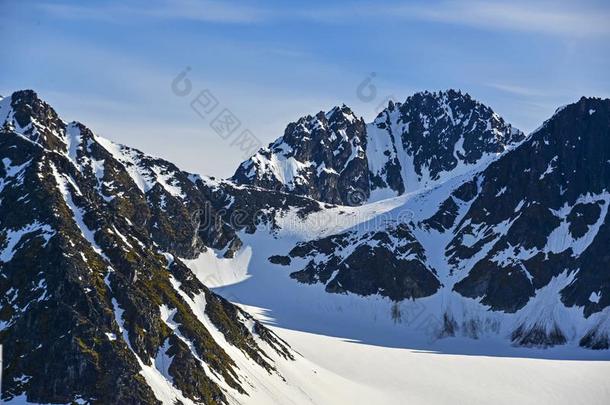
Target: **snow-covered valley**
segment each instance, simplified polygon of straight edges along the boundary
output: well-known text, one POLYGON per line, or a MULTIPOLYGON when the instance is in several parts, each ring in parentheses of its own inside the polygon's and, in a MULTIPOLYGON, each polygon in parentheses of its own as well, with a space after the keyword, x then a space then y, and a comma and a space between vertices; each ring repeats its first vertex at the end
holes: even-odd
MULTIPOLYGON (((276 184, 239 184, 185 172, 169 162, 102 138, 78 122, 66 123, 34 91, 19 91, 0 103, 0 113, 7 111, 0 141, 4 174, 0 184, 3 244, 0 260, 0 337, 7 350, 3 398, 10 403, 32 403, 261 404, 412 403, 418 404, 557 403, 603 404, 609 402, 610 316, 607 245, 610 238, 608 156, 610 101, 587 97, 560 110, 533 134, 512 144, 474 147, 472 160, 462 155, 461 137, 436 164, 436 175, 413 188, 391 175, 402 163, 370 166, 344 143, 336 148, 354 170, 337 181, 312 177, 298 189, 275 190, 276 184), (364 179, 372 180, 361 199, 352 200, 342 183, 364 179), (379 176, 369 177, 371 166, 385 166, 389 187, 378 193, 379 176), (447 174, 444 166, 458 171, 447 174)), ((444 111, 440 133, 461 131, 444 111)), ((313 155, 326 159, 335 153, 321 142, 313 155)), ((367 141, 360 119, 355 149, 367 141)), ((335 113, 336 125, 357 121, 335 113)), ((427 92, 424 99, 433 101, 439 96, 427 92)), ((322 141, 333 134, 315 132, 322 141)), ((484 129, 475 140, 491 134, 484 129)), ((427 115, 413 115, 426 123, 427 115)), ((506 126, 504 134, 517 134, 506 126)))
MULTIPOLYGON (((455 300, 482 316, 494 314, 472 300, 447 291, 426 299, 403 301, 399 304, 380 296, 363 297, 353 294, 329 294, 321 284, 303 285, 290 278, 288 274, 299 266, 293 262, 289 268, 272 264, 267 259, 274 255, 285 255, 297 242, 322 237, 352 228, 379 226, 408 212, 412 216, 428 215, 435 207, 417 205, 422 193, 416 193, 357 207, 340 207, 312 214, 303 223, 286 214, 279 230, 260 229, 253 235, 240 233, 245 245, 232 259, 222 258, 210 249, 198 258, 184 261, 202 281, 223 296, 262 320, 307 360, 303 363, 297 362, 297 368, 310 375, 302 380, 300 375, 291 381, 290 372, 285 375, 289 384, 295 381, 306 395, 284 403, 354 403, 466 404, 511 403, 605 404, 610 396, 610 380, 604 377, 610 373, 610 352, 583 349, 576 341, 550 348, 517 347, 511 344, 509 332, 519 316, 495 316, 498 323, 507 322, 488 334, 481 330, 478 337, 439 337, 434 335, 443 322, 438 315, 444 299, 455 300)), ((428 199, 433 191, 424 191, 428 199)), ((248 403, 257 403, 254 396, 248 403)))

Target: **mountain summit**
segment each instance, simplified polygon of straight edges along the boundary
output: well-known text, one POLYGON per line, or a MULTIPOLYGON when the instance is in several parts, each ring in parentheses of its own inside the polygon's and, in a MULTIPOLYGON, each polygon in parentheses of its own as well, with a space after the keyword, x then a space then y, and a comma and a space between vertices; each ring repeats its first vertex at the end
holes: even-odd
POLYGON ((297 260, 300 265, 291 267, 291 277, 300 282, 310 284, 323 283, 328 293, 386 296, 397 302, 414 298, 427 297, 424 306, 441 320, 436 330, 438 336, 465 336, 477 338, 487 334, 507 335, 517 345, 545 347, 575 342, 584 347, 606 349, 610 347, 610 263, 607 248, 610 238, 610 99, 584 98, 561 109, 523 142, 478 171, 457 176, 431 189, 406 198, 404 203, 382 215, 383 221, 370 220, 336 234, 297 244, 287 255, 289 260, 297 260))
MULTIPOLYGON (((245 184, 307 196, 322 201, 338 204, 348 202, 355 198, 360 190, 367 190, 369 186, 366 151, 367 143, 365 123, 361 118, 357 118, 350 108, 344 105, 325 112, 320 112, 313 116, 308 115, 288 125, 283 136, 240 165, 232 179, 239 184, 245 184)), ((353 200, 351 205, 364 202, 353 200)))
POLYGON ((247 313, 209 290, 180 258, 194 257, 212 246, 229 252, 238 240, 233 230, 221 225, 203 230, 193 212, 208 209, 204 181, 177 169, 174 165, 96 136, 80 122, 63 122, 52 108, 31 91, 20 91, 0 101, 0 248, 0 341, 4 347, 2 399, 8 400, 25 395, 30 402, 53 403, 91 402, 100 403, 226 403, 249 395, 251 379, 283 382, 276 362, 291 362, 296 358, 290 347, 247 313))
POLYGON ((364 329, 435 339, 460 336, 529 347, 565 346, 600 350, 610 349, 610 147, 610 100, 585 98, 562 108, 527 138, 485 106, 456 91, 416 93, 403 103, 392 104, 368 125, 345 105, 290 123, 283 136, 240 166, 232 180, 218 180, 185 172, 169 162, 98 136, 80 122, 66 122, 34 92, 28 90, 0 99, 0 342, 4 348, 2 399, 43 403, 231 404, 286 403, 328 403, 328 373, 309 362, 247 311, 255 306, 289 318, 290 322, 318 322, 314 329, 338 337, 324 326, 339 320, 346 338, 364 329), (422 331, 405 319, 415 311, 426 316, 422 331), (241 307, 208 288, 222 286, 223 295, 235 287, 245 298, 227 295, 241 307))
POLYGON ((421 92, 407 98, 404 103, 392 103, 371 123, 365 124, 346 106, 336 107, 326 113, 321 112, 314 116, 306 116, 288 125, 283 136, 240 165, 232 179, 239 184, 246 184, 303 195, 325 202, 347 205, 359 205, 367 201, 375 201, 428 187, 469 170, 486 165, 498 155, 522 141, 525 137, 523 133, 515 129, 489 108, 458 91, 449 90, 438 92, 421 92))

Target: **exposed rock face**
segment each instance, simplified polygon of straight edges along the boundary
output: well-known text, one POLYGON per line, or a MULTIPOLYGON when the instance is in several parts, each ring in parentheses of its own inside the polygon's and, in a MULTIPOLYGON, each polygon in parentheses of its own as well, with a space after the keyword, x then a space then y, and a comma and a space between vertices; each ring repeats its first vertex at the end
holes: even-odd
MULTIPOLYGON (((294 358, 288 345, 242 310, 210 291, 179 258, 193 258, 209 247, 229 258, 243 245, 238 232, 253 233, 266 226, 271 240, 287 212, 299 220, 329 208, 324 202, 351 205, 433 186, 403 199, 401 205, 365 229, 355 227, 294 246, 290 251, 269 258, 269 265, 288 272, 295 282, 323 284, 328 293, 387 296, 395 305, 398 318, 401 300, 427 301, 442 325, 438 336, 478 336, 487 331, 506 332, 514 344, 545 347, 575 341, 593 350, 610 347, 610 219, 610 100, 585 98, 560 110, 526 140, 488 108, 457 92, 417 93, 402 104, 392 104, 368 127, 345 106, 291 123, 284 136, 241 166, 233 178, 241 184, 192 175, 165 161, 96 136, 81 123, 66 123, 32 91, 22 91, 0 101, 0 339, 5 353, 2 398, 9 399, 22 395, 35 402, 158 403, 163 393, 180 402, 229 403, 230 396, 246 394, 250 387, 231 347, 271 375, 277 375, 275 358, 294 358), (165 381, 162 388, 150 382, 152 377, 165 381)), ((333 213, 367 211, 370 207, 333 207, 333 213)))
POLYGON ((32 91, 22 91, 0 101, 0 154, 2 161, 0 168, 0 341, 4 347, 3 400, 26 394, 28 401, 65 403, 80 400, 102 403, 158 403, 163 394, 183 403, 191 401, 209 404, 228 403, 228 395, 246 393, 249 388, 234 358, 227 354, 227 345, 234 347, 269 373, 276 374, 272 353, 284 358, 294 357, 287 345, 249 315, 206 288, 178 257, 193 257, 207 246, 230 251, 239 241, 233 229, 223 222, 220 227, 202 229, 190 213, 206 205, 207 186, 163 160, 151 158, 133 149, 121 147, 96 136, 80 123, 66 123, 32 91))
POLYGON ((365 125, 347 106, 337 107, 328 112, 306 117, 288 125, 283 136, 240 165, 232 179, 236 182, 303 195, 325 202, 347 205, 360 205, 364 202, 402 194, 435 184, 447 178, 488 163, 499 154, 523 140, 524 134, 513 128, 489 108, 458 92, 450 90, 436 93, 423 92, 411 96, 403 103, 391 103, 372 123, 365 125))
POLYGON ((368 197, 368 170, 365 152, 367 140, 364 121, 356 117, 348 107, 344 105, 325 112, 320 112, 314 116, 306 116, 288 125, 283 136, 240 165, 232 179, 239 184, 253 185, 268 189, 289 192, 329 203, 356 205, 363 203, 368 197))
POLYGON ((469 95, 452 90, 437 92, 427 92, 417 93, 407 99, 404 103, 391 104, 366 128, 369 141, 367 151, 371 181, 371 191, 378 190, 379 195, 396 195, 426 187, 455 176, 478 166, 483 166, 500 154, 524 139, 525 135, 508 124, 490 108, 472 99, 469 95))
POLYGON ((465 278, 455 285, 455 290, 468 297, 481 297, 483 302, 495 309, 512 312, 522 308, 537 291, 548 284, 553 277, 565 272, 572 274, 571 282, 559 290, 564 305, 583 307, 586 317, 610 305, 610 274, 607 270, 610 260, 606 247, 610 239, 610 223, 608 216, 610 181, 610 100, 583 98, 578 102, 561 109, 520 147, 489 166, 482 174, 480 191, 461 223, 447 251, 457 269, 460 262, 477 255, 478 259, 465 278))
MULTIPOLYGON (((444 297, 438 319, 445 319, 440 336, 452 336, 459 332, 476 338, 483 328, 498 333, 501 323, 512 326, 508 332, 515 344, 527 346, 550 346, 566 343, 580 320, 588 325, 586 330, 579 329, 577 339, 582 346, 599 349, 609 347, 610 259, 607 247, 610 242, 610 220, 608 214, 610 199, 610 100, 583 98, 576 103, 562 108, 519 146, 503 154, 481 170, 442 182, 435 189, 418 193, 407 199, 405 205, 390 212, 381 223, 366 222, 346 232, 297 245, 289 254, 291 260, 274 258, 275 262, 292 266, 292 277, 302 283, 323 283, 330 293, 378 294, 398 301, 408 298, 431 297, 438 293, 444 297), (467 317, 462 307, 471 305, 462 297, 475 299, 477 310, 467 317), (462 318, 457 320, 452 316, 451 300, 459 303, 462 318), (399 213, 407 208, 414 215, 402 222, 399 213), (498 314, 485 318, 488 309, 498 314)), ((443 154, 433 159, 413 160, 430 162, 431 173, 438 173, 456 164, 441 158, 443 154)), ((467 163, 480 159, 481 155, 473 151, 459 155, 467 163)), ((494 154, 500 146, 482 142, 477 148, 494 154)), ((389 106, 407 122, 414 117, 395 106, 389 106)), ((427 96, 423 95, 405 104, 427 105, 427 96)), ((457 117, 479 117, 481 113, 460 113, 457 117)), ((420 144, 416 147, 422 154, 433 147, 420 144)), ((508 128, 502 136, 509 137, 516 134, 508 128)), ((421 132, 410 126, 409 134, 421 132)))
POLYGON ((309 259, 307 266, 302 270, 292 273, 291 277, 301 282, 312 284, 318 282, 326 284, 326 291, 334 293, 345 293, 350 292, 362 295, 380 294, 395 300, 418 298, 431 295, 437 291, 440 285, 434 270, 425 265, 426 257, 422 247, 405 227, 396 227, 383 232, 369 232, 361 236, 348 233, 337 235, 298 245, 290 251, 290 256, 309 259))

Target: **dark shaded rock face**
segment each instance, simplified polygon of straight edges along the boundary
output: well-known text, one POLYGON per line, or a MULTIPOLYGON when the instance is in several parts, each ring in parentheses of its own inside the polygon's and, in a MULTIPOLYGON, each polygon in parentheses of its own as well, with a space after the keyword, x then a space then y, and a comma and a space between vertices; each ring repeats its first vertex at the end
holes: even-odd
POLYGON ((291 277, 301 282, 310 284, 320 282, 326 284, 326 291, 333 293, 352 293, 363 295, 378 294, 397 301, 409 298, 419 298, 434 294, 441 285, 434 270, 425 265, 426 259, 423 249, 408 230, 402 227, 396 227, 383 232, 370 232, 360 236, 348 233, 337 235, 298 245, 290 251, 290 256, 308 259, 308 263, 304 269, 292 273, 291 277))
POLYGON ((357 118, 349 108, 345 106, 332 108, 328 113, 320 112, 314 116, 306 116, 288 125, 283 136, 248 160, 241 164, 232 178, 235 183, 253 185, 268 189, 288 192, 313 198, 321 201, 338 204, 358 205, 368 199, 368 171, 365 153, 366 147, 365 125, 362 119, 357 118))
MULTIPOLYGON (((236 392, 246 392, 250 387, 238 374, 237 364, 213 337, 212 330, 220 332, 227 342, 268 372, 276 374, 274 362, 256 341, 266 342, 280 357, 292 358, 291 350, 270 331, 235 306, 207 289, 178 257, 193 257, 207 246, 230 251, 240 244, 234 229, 221 219, 219 227, 203 227, 192 213, 210 205, 207 197, 216 186, 196 179, 167 162, 96 137, 80 123, 64 123, 33 91, 22 91, 0 101, 0 157, 0 342, 4 347, 2 398, 6 400, 24 394, 30 402, 70 403, 79 399, 94 403, 149 404, 160 403, 141 371, 143 367, 155 367, 155 358, 169 358, 165 377, 181 397, 208 404, 227 403, 227 394, 217 384, 219 378, 236 392), (195 309, 204 300, 203 310, 209 322, 197 317, 195 309)), ((222 216, 212 207, 208 208, 213 215, 222 216)))
POLYGON ((290 265, 292 259, 288 256, 275 255, 268 258, 268 259, 271 263, 285 266, 290 265))
POLYGON ((562 301, 568 306, 583 306, 586 316, 610 305, 609 281, 607 245, 610 240, 610 224, 607 218, 610 184, 610 101, 584 98, 577 103, 567 106, 549 120, 520 147, 489 166, 482 174, 481 191, 462 220, 455 238, 448 247, 448 253, 455 264, 483 250, 484 244, 490 247, 487 252, 455 287, 456 291, 470 297, 483 297, 483 301, 496 309, 512 312, 524 306, 538 289, 548 284, 552 277, 567 271, 575 273, 574 281, 561 290, 562 301), (601 293, 601 298, 598 303, 589 300, 590 295, 601 293), (463 241, 467 239, 478 239, 472 247, 463 241))
POLYGON ((240 165, 232 179, 239 184, 246 184, 303 195, 325 202, 347 205, 360 205, 370 199, 376 200, 429 186, 443 179, 487 163, 498 154, 524 139, 524 134, 513 128, 489 108, 458 92, 451 90, 437 93, 421 92, 410 97, 403 103, 391 104, 371 123, 366 125, 346 107, 337 107, 327 113, 320 112, 314 117, 308 116, 288 125, 283 136, 240 165))
MULTIPOLYGON (((250 234, 254 233, 259 229, 272 232, 278 228, 276 220, 289 210, 294 210, 299 218, 304 218, 311 213, 319 211, 324 207, 318 201, 289 193, 278 191, 272 191, 256 187, 247 187, 239 186, 227 181, 220 181, 211 184, 198 177, 195 181, 202 194, 208 201, 201 212, 199 224, 200 231, 204 229, 218 229, 223 230, 222 234, 234 235, 234 232, 243 230, 250 234)), ((238 244, 238 249, 242 242, 236 237, 234 241, 238 244)))

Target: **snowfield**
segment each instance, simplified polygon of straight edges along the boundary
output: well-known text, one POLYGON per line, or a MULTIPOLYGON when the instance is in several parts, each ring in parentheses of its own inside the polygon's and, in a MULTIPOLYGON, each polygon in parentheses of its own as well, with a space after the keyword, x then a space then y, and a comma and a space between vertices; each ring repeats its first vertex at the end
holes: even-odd
MULTIPOLYGON (((105 221, 85 222, 86 215, 98 215, 109 206, 97 204, 87 208, 81 201, 96 191, 104 201, 123 198, 120 194, 129 193, 129 198, 157 196, 165 213, 168 201, 199 209, 198 199, 191 199, 193 183, 206 186, 197 191, 221 195, 232 187, 235 194, 219 201, 229 210, 236 201, 247 206, 250 189, 243 198, 241 186, 220 187, 220 181, 182 173, 166 162, 93 135, 86 144, 85 132, 75 123, 67 124, 65 156, 75 170, 66 171, 63 166, 49 161, 51 179, 80 239, 108 264, 106 299, 118 327, 104 331, 103 339, 124 341, 139 364, 140 373, 153 394, 162 404, 192 404, 209 396, 192 396, 175 383, 183 380, 179 373, 170 372, 171 364, 196 374, 180 356, 188 353, 230 405, 287 405, 366 404, 610 404, 610 350, 591 350, 578 345, 586 335, 605 344, 610 333, 610 307, 606 305, 608 279, 594 280, 593 291, 586 289, 585 303, 566 304, 559 294, 577 281, 578 271, 550 261, 553 271, 544 283, 534 284, 536 274, 521 263, 536 256, 567 252, 574 258, 590 254, 589 246, 596 247, 591 256, 606 257, 610 191, 579 192, 569 204, 548 205, 555 225, 542 233, 546 243, 529 243, 529 238, 499 245, 528 208, 540 202, 528 194, 518 193, 507 209, 511 214, 493 216, 488 222, 468 215, 477 198, 451 198, 453 205, 444 209, 441 207, 463 184, 480 190, 483 182, 497 199, 521 186, 491 188, 494 171, 479 171, 497 157, 496 152, 483 154, 476 165, 462 162, 451 172, 417 175, 411 155, 398 149, 402 178, 417 186, 397 197, 390 187, 375 189, 364 206, 350 207, 307 201, 302 206, 284 202, 282 211, 262 198, 265 214, 275 215, 273 224, 260 225, 253 234, 232 223, 242 244, 227 245, 220 251, 208 247, 196 259, 181 259, 160 249, 156 258, 118 267, 106 253, 118 246, 127 252, 135 240, 141 248, 162 247, 151 238, 148 246, 127 230, 134 227, 127 217, 124 223, 112 220, 103 239, 105 221), (417 261, 429 271, 435 288, 390 300, 388 291, 398 284, 399 276, 381 284, 378 289, 350 289, 346 278, 335 278, 339 286, 328 291, 365 291, 374 295, 327 292, 325 282, 299 283, 289 275, 309 266, 317 272, 323 263, 336 272, 362 270, 364 284, 370 270, 391 270, 392 261, 368 262, 365 256, 354 255, 359 247, 384 247, 379 257, 417 261), (469 276, 475 264, 487 258, 486 276, 517 263, 530 284, 511 284, 502 278, 497 284, 519 291, 525 285, 533 287, 520 306, 510 307, 519 297, 508 295, 506 307, 491 307, 481 294, 461 294, 455 287, 469 276), (151 331, 140 328, 135 336, 131 329, 140 325, 134 319, 132 299, 123 302, 117 288, 154 297, 160 325, 173 332, 155 345, 161 349, 148 354, 149 365, 138 355, 143 334, 151 331), (103 195, 104 173, 120 167, 139 193, 131 194, 127 188, 111 196, 103 195), (186 264, 201 282, 240 307, 244 313, 200 288, 189 288, 186 269, 169 267, 179 259, 186 264), (168 280, 146 284, 147 289, 135 289, 139 268, 160 266, 168 280), (97 142, 110 153, 96 160, 78 150, 91 154, 91 142, 97 142), (237 390, 218 365, 235 364, 231 372, 245 391, 237 390), (133 270, 130 284, 110 276, 115 270, 133 270), (292 352, 247 313, 261 320, 292 348, 292 352), (223 312, 229 324, 214 318, 222 317, 212 310, 220 305, 231 309, 223 312), (298 244, 324 238, 319 249, 315 243, 299 247, 296 253, 288 254, 298 244), (202 350, 194 345, 204 332, 210 334, 202 350), (266 367, 247 348, 259 347, 266 367), (574 220, 588 213, 577 211, 587 204, 592 213, 580 222, 574 220), (155 294, 157 289, 169 297, 176 294, 184 304, 155 294), (204 329, 191 329, 191 312, 204 329), (431 220, 436 214, 449 214, 451 221, 431 220), (227 354, 212 363, 204 354, 227 354), (601 303, 594 311, 584 312, 589 303, 601 303), (570 229, 580 223, 584 230, 576 233, 570 229), (89 183, 77 175, 90 172, 89 183), (244 335, 252 339, 241 345, 244 335), (403 233, 391 233, 402 226, 403 233)), ((40 237, 46 245, 54 234, 63 235, 60 221, 55 229, 45 221, 25 221, 18 228, 7 228, 0 248, 0 264, 12 262, 25 240, 40 237)), ((272 157, 269 170, 285 184, 295 185, 301 162, 272 157)), ((383 172, 390 142, 381 130, 368 145, 373 171, 383 172)), ((14 181, 21 187, 31 159, 17 165, 7 158, 2 160, 6 177, 0 180, 0 192, 14 181)), ((556 175, 558 157, 542 160, 539 180, 556 175)), ((187 242, 198 250, 180 250, 186 256, 199 251, 197 232, 203 230, 202 222, 194 225, 187 242)), ((11 380, 26 384, 31 377, 24 373, 38 368, 38 360, 11 380)), ((88 403, 74 390, 61 398, 73 398, 75 403, 88 403)), ((464 155, 464 137, 452 149, 455 156, 464 155)), ((47 298, 47 279, 39 280, 35 290, 41 289, 47 298)), ((493 197, 479 210, 485 214, 496 202, 493 197)), ((88 258, 83 252, 69 250, 66 256, 88 258)), ((13 301, 20 293, 12 288, 5 293, 13 301)), ((26 395, 11 400, 11 404, 26 404, 26 395)), ((7 104, 0 98, 0 123, 7 104)), ((332 173, 335 169, 317 165, 317 171, 332 173)), ((179 225, 195 218, 177 215, 179 225)), ((152 396, 133 400, 138 403, 150 403, 152 396)), ((42 387, 49 374, 33 381, 42 387)), ((451 122, 456 123, 452 109, 445 111, 451 122)), ((100 402, 122 402, 86 396, 100 402)), ((10 323, 0 320, 0 332, 10 323)), ((21 327, 31 331, 30 319, 21 327)), ((606 268, 594 262, 593 271, 606 268)), ((420 116, 428 130, 429 118, 420 116)), ((528 223, 522 234, 534 228, 528 223)), ((359 145, 349 159, 360 153, 359 145)), ((82 284, 87 295, 93 290, 82 284)))
MULTIPOLYGON (((385 404, 553 404, 577 404, 600 405, 607 404, 610 398, 609 361, 559 360, 519 357, 528 355, 527 349, 506 352, 507 357, 497 357, 481 355, 462 355, 378 346, 347 341, 343 339, 297 331, 275 328, 276 332, 291 343, 294 349, 316 364, 348 380, 350 384, 341 384, 339 379, 329 395, 333 396, 330 401, 316 403, 385 404)), ((467 350, 469 344, 475 346, 477 341, 459 342, 467 350)), ((307 391, 309 387, 302 387, 307 391)))
MULTIPOLYGON (((262 320, 304 357, 288 368, 280 359, 278 366, 289 387, 297 387, 299 394, 281 384, 253 386, 251 397, 241 399, 247 404, 268 404, 271 397, 279 404, 404 404, 588 404, 610 404, 610 352, 582 349, 574 342, 548 349, 512 347, 507 334, 524 314, 519 311, 513 318, 497 316, 476 301, 443 290, 431 297, 396 304, 380 296, 361 297, 353 294, 332 294, 325 292, 322 284, 309 285, 297 283, 288 274, 299 267, 294 262, 288 267, 272 264, 266 259, 272 255, 284 255, 299 241, 341 232, 381 216, 385 219, 396 217, 406 210, 416 216, 430 214, 436 207, 417 205, 418 195, 408 195, 358 207, 338 207, 310 215, 303 224, 288 213, 280 222, 281 229, 271 234, 262 228, 253 235, 240 233, 244 246, 233 259, 222 258, 212 250, 202 253, 198 259, 185 262, 203 282, 228 299, 262 320), (427 333, 441 322, 432 312, 439 305, 461 311, 495 321, 493 332, 480 331, 476 339, 464 337, 437 338, 427 333), (333 222, 324 220, 332 216, 333 222)), ((536 299, 523 310, 537 311, 536 299)), ((556 316, 578 316, 565 311, 556 316)), ((567 281, 558 277, 559 284, 567 281)))

